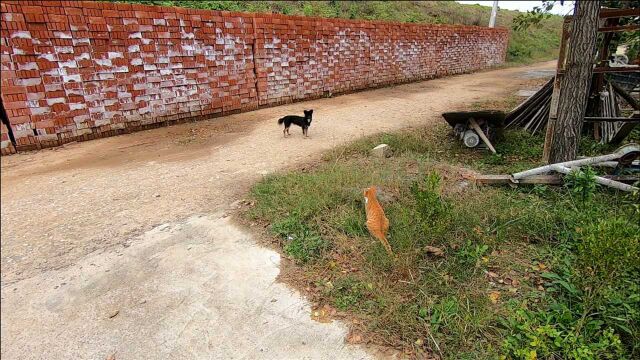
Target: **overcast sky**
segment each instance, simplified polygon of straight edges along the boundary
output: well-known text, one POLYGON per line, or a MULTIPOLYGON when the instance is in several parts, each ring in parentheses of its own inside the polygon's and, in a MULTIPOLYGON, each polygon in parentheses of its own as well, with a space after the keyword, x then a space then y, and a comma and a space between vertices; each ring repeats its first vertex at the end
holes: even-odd
MULTIPOLYGON (((500 9, 518 10, 524 12, 533 9, 533 7, 542 5, 542 1, 499 1, 498 5, 500 9)), ((554 7, 551 12, 555 14, 564 15, 570 14, 573 8, 573 1, 564 1, 564 5, 560 5, 560 1, 557 1, 554 7)), ((494 1, 456 1, 464 4, 479 4, 491 7, 494 1)))

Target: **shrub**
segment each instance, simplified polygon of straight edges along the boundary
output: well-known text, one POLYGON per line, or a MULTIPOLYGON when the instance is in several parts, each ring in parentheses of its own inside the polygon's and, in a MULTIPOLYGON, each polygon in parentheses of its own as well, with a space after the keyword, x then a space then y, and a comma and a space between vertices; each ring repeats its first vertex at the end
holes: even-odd
POLYGON ((417 208, 423 220, 428 221, 432 220, 434 216, 441 214, 448 209, 447 203, 442 200, 440 194, 440 176, 435 172, 431 172, 426 176, 422 182, 414 182, 411 187, 411 192, 417 205, 417 208))
POLYGON ((640 226, 620 217, 583 222, 577 229, 574 240, 557 256, 559 260, 554 272, 543 273, 541 278, 545 279, 547 309, 530 310, 523 305, 505 322, 511 333, 505 341, 503 348, 509 356, 522 359, 558 356, 564 359, 624 359, 640 351, 640 285, 636 282, 640 275, 640 226), (625 339, 626 349, 621 339, 625 339))
POLYGON ((595 179, 596 172, 590 167, 585 167, 580 169, 576 169, 572 171, 564 177, 565 184, 574 194, 578 195, 582 202, 584 203, 592 198, 597 186, 595 179))

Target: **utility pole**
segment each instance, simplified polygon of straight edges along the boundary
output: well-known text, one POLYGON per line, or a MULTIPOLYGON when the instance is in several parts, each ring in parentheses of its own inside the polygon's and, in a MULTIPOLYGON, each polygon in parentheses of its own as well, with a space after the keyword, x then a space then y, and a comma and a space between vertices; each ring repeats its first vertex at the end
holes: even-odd
POLYGON ((494 28, 495 26, 497 13, 498 7, 498 1, 496 0, 493 3, 493 4, 489 25, 490 28, 494 28))

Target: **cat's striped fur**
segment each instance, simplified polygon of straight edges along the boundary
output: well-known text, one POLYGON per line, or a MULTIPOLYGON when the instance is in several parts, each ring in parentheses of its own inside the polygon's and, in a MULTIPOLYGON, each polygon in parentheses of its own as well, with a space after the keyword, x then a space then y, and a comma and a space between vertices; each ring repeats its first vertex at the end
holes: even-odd
POLYGON ((371 235, 380 240, 386 251, 391 255, 393 254, 391 247, 386 237, 389 226, 389 222, 385 215, 382 207, 378 201, 376 195, 376 186, 372 186, 364 190, 366 216, 367 220, 366 225, 371 235))

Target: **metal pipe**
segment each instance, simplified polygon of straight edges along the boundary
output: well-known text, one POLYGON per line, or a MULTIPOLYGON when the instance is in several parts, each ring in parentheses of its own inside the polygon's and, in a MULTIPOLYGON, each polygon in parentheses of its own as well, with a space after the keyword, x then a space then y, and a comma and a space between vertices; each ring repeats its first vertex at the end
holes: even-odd
POLYGON ((617 149, 616 152, 610 154, 594 157, 569 161, 561 163, 553 164, 548 165, 524 171, 516 173, 512 175, 514 180, 521 179, 533 175, 545 174, 553 170, 554 165, 560 165, 571 168, 572 167, 576 167, 598 163, 617 159, 631 152, 640 152, 640 145, 633 143, 629 143, 617 149))
MULTIPOLYGON (((618 189, 624 191, 632 192, 631 191, 639 190, 639 188, 616 181, 595 175, 594 179, 596 183, 618 189)), ((562 173, 566 175, 572 172, 572 169, 559 164, 554 164, 550 166, 552 166, 552 170, 562 173)))
MULTIPOLYGON (((592 164, 592 166, 601 167, 606 167, 615 168, 619 165, 617 161, 604 161, 606 162, 595 163, 597 164, 592 164)), ((640 165, 640 161, 636 160, 637 161, 633 161, 629 166, 638 166, 640 165)))

